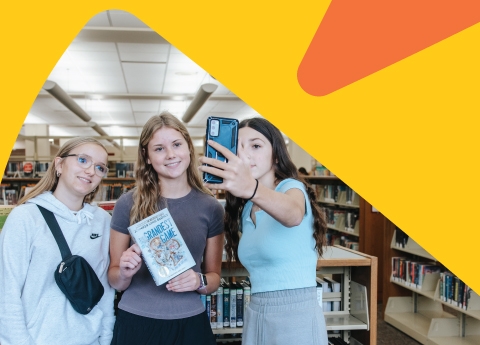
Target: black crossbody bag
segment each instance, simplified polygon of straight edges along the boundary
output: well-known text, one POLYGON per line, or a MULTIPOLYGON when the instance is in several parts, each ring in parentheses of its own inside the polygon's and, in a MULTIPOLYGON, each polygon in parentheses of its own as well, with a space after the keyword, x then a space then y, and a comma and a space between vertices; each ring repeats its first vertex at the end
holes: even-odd
POLYGON ((60 250, 62 256, 62 260, 54 272, 55 281, 60 289, 65 295, 70 302, 73 308, 80 314, 87 314, 98 304, 104 293, 104 288, 90 264, 82 257, 77 255, 72 255, 69 247, 55 217, 53 213, 41 206, 37 205, 52 233, 60 250))

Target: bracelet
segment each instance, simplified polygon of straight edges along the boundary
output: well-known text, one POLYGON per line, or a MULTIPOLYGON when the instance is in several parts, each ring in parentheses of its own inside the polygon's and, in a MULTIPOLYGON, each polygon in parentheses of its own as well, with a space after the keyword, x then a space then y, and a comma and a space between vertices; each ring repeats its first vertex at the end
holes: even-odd
POLYGON ((248 199, 245 199, 248 201, 252 199, 255 195, 258 187, 259 182, 258 179, 254 179, 256 180, 256 185, 252 196, 248 199))

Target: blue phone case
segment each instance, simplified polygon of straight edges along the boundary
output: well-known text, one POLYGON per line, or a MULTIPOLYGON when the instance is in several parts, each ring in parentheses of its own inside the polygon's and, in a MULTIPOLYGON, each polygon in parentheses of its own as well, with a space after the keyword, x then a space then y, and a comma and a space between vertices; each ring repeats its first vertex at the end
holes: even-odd
MULTIPOLYGON (((220 144, 228 149, 236 155, 237 154, 238 136, 238 128, 239 124, 238 120, 218 117, 210 117, 207 119, 206 140, 212 140, 220 144), (218 120, 218 135, 212 135, 211 130, 212 120, 218 120)), ((228 161, 223 155, 210 146, 205 142, 205 157, 214 158, 226 162, 228 161)), ((209 183, 222 183, 223 179, 217 176, 204 172, 203 177, 204 182, 209 183)))

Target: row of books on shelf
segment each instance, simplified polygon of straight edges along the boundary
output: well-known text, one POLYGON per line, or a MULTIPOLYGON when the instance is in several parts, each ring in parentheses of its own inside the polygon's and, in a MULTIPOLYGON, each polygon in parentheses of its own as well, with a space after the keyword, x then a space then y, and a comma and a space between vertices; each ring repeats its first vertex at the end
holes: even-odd
MULTIPOLYGON (((51 163, 50 162, 30 161, 17 162, 13 161, 9 161, 6 166, 4 173, 5 178, 6 177, 31 178, 36 177, 40 177, 44 176, 49 167, 51 163)), ((129 163, 121 162, 119 163, 112 163, 109 167, 110 171, 108 177, 130 178, 134 178, 134 163, 129 163)))
POLYGON ((349 232, 354 233, 356 224, 359 218, 358 210, 347 211, 345 210, 335 209, 327 207, 321 207, 321 210, 324 212, 326 221, 329 228, 333 228, 339 230, 343 230, 349 232))
POLYGON ((328 340, 328 345, 347 345, 349 344, 342 339, 343 338, 337 337, 329 337, 328 340))
POLYGON ((207 295, 199 295, 206 309, 212 329, 231 328, 243 327, 246 310, 250 301, 251 291, 251 286, 249 280, 243 280, 240 282, 228 282, 222 277, 220 287, 214 292, 207 295))
POLYGON ((454 275, 450 272, 446 271, 440 273, 439 291, 439 296, 442 301, 446 302, 463 309, 466 310, 468 309, 470 299, 472 293, 472 289, 460 279, 454 275))
POLYGON ((397 227, 395 227, 395 246, 399 248, 405 248, 408 242, 409 237, 407 234, 397 227))
POLYGON ((341 284, 330 277, 324 276, 316 276, 317 288, 316 286, 317 294, 317 300, 319 304, 322 308, 323 312, 337 311, 341 311, 341 295, 339 294, 341 291, 341 284), (331 293, 337 293, 332 295, 331 293))
POLYGON ((324 185, 316 184, 315 187, 316 189, 317 199, 319 202, 332 203, 339 203, 344 205, 359 206, 359 200, 358 196, 353 189, 345 185, 330 185, 326 184, 324 185))
MULTIPOLYGON (((250 302, 251 294, 251 285, 248 278, 239 282, 228 282, 222 277, 221 283, 217 291, 207 295, 200 295, 200 296, 208 315, 212 329, 233 328, 243 327, 246 315, 246 310, 250 302)), ((317 285, 317 300, 324 312, 337 311, 341 311, 341 284, 331 277, 323 275, 319 275, 316 279, 317 285)))
POLYGON ((392 279, 397 282, 400 282, 412 288, 421 289, 424 280, 426 275, 435 273, 439 275, 442 268, 433 262, 422 262, 414 261, 404 257, 392 257, 392 279))
POLYGON ((121 162, 115 164, 115 176, 119 178, 133 178, 134 176, 134 163, 129 163, 121 162))
POLYGON ((97 188, 101 188, 100 189, 95 198, 95 201, 107 201, 116 200, 123 194, 134 188, 135 185, 133 183, 129 184, 115 183, 113 184, 102 184, 97 188))
POLYGON ((338 245, 354 250, 358 251, 359 249, 359 244, 358 240, 359 239, 354 236, 344 235, 338 233, 333 230, 329 229, 329 230, 326 234, 326 242, 328 246, 338 245))
POLYGON ((392 280, 414 289, 428 291, 435 290, 438 282, 438 293, 435 297, 445 302, 462 309, 467 310, 469 305, 470 298, 473 290, 459 278, 447 270, 433 262, 421 262, 413 261, 407 258, 401 257, 392 257, 392 280))
POLYGON ((312 169, 312 175, 315 176, 334 176, 336 175, 327 168, 325 166, 318 162, 317 161, 315 165, 312 169))
MULTIPOLYGON (((18 201, 25 195, 27 195, 31 189, 36 185, 34 184, 29 184, 21 186, 19 191, 8 184, 0 184, 0 205, 16 205, 18 201)), ((114 184, 101 184, 98 188, 100 189, 95 198, 95 201, 107 201, 116 200, 123 194, 134 188, 134 184, 127 184, 118 183, 114 184)))
POLYGON ((16 205, 18 200, 18 191, 9 184, 0 184, 0 205, 16 205))
POLYGON ((46 172, 49 166, 50 162, 29 161, 17 162, 9 161, 6 166, 4 173, 4 176, 11 177, 20 177, 18 178, 26 177, 24 178, 33 177, 42 177, 46 172))

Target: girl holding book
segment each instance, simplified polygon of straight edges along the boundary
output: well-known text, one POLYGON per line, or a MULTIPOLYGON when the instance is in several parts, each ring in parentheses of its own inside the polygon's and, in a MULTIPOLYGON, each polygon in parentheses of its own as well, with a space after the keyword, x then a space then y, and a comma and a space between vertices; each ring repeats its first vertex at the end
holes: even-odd
POLYGON ((0 236, 0 344, 5 345, 32 344, 71 345, 99 344, 107 345, 111 342, 114 323, 114 289, 109 286, 107 276, 109 257, 110 214, 100 208, 89 204, 95 197, 102 178, 107 175, 107 152, 104 146, 94 138, 80 137, 68 141, 61 147, 45 175, 27 195, 23 197, 8 216, 0 236), (73 255, 80 255, 88 262, 103 285, 104 293, 98 304, 86 316, 77 312, 55 282, 54 272, 62 260, 60 249, 50 229, 37 206, 41 206, 53 213, 73 255))
POLYGON ((244 345, 289 344, 302 344, 323 345, 328 343, 324 317, 316 298, 316 270, 317 258, 322 255, 326 223, 315 201, 315 192, 298 175, 297 169, 290 159, 284 140, 279 130, 263 118, 253 118, 240 122, 239 133, 238 157, 216 142, 208 142, 228 159, 228 163, 205 157, 200 158, 200 162, 211 166, 199 166, 200 170, 223 178, 223 183, 205 185, 213 189, 224 189, 226 193, 225 221, 227 261, 239 260, 249 272, 251 284, 251 299, 246 312, 242 341, 244 345))
POLYGON ((204 187, 197 168, 193 143, 183 123, 171 114, 165 113, 149 119, 144 126, 140 137, 137 162, 135 168, 136 188, 125 194, 118 200, 114 209, 111 225, 111 232, 109 280, 111 285, 119 291, 124 291, 119 306, 112 345, 149 344, 175 345, 206 344, 212 345, 216 343, 206 312, 199 295, 216 291, 220 283, 221 261, 224 240, 223 229, 223 208, 208 189, 204 187), (194 267, 172 279, 168 283, 157 286, 142 260, 139 246, 132 243, 127 227, 167 207, 196 263, 194 267), (203 274, 201 267, 203 257, 203 274))

